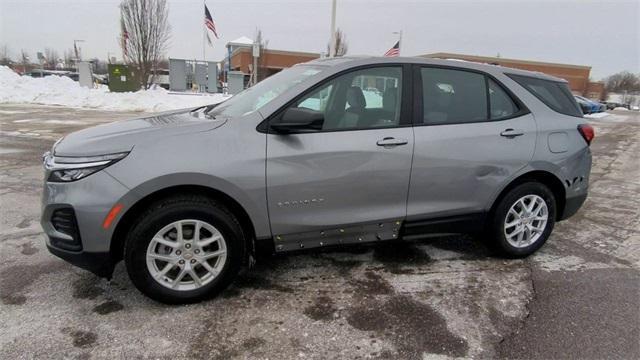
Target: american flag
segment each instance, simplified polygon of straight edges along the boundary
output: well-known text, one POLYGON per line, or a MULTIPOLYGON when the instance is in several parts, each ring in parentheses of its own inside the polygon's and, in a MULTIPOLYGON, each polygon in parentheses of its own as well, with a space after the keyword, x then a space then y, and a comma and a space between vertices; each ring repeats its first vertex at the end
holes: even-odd
POLYGON ((400 43, 399 41, 383 55, 386 57, 395 57, 399 56, 400 50, 400 43))
POLYGON ((205 6, 205 26, 210 30, 211 30, 216 38, 219 38, 216 29, 215 24, 209 11, 206 5, 205 6))

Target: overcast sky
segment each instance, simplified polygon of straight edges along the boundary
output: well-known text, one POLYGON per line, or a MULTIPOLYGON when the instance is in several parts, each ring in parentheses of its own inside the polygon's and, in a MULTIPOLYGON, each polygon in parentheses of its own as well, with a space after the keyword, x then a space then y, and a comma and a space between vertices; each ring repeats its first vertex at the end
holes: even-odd
MULTIPOLYGON (((592 66, 592 78, 597 80, 622 70, 640 72, 640 0, 616 1, 488 1, 392 1, 338 0, 337 25, 346 33, 350 54, 382 55, 397 40, 394 31, 403 30, 402 55, 416 55, 437 52, 451 52, 469 54, 566 63, 592 66)), ((65 49, 72 48, 74 39, 82 39, 83 58, 96 57, 106 59, 108 52, 122 58, 117 39, 119 31, 119 0, 0 0, 0 45, 7 45, 15 58, 23 48, 35 59, 35 52, 50 47, 57 49, 61 56, 65 49)), ((261 29, 271 49, 325 52, 329 34, 331 0, 206 0, 221 35, 212 48, 207 45, 207 60, 221 60, 226 42, 242 36, 254 37, 256 27, 261 29)), ((170 22, 172 29, 168 58, 202 58, 203 0, 168 0, 170 22)))

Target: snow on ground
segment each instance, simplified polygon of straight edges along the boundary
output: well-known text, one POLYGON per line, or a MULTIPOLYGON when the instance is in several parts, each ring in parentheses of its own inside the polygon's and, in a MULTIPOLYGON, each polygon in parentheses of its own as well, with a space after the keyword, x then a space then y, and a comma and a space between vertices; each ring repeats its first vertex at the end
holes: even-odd
POLYGON ((585 118, 590 118, 594 119, 606 117, 611 115, 610 114, 606 112, 599 112, 601 113, 596 113, 584 115, 585 118))
POLYGON ((76 108, 85 108, 120 111, 142 111, 155 112, 186 108, 218 103, 229 97, 219 94, 176 94, 160 88, 151 90, 134 92, 116 93, 109 92, 108 87, 102 85, 97 88, 91 89, 80 87, 78 83, 67 77, 57 76, 50 76, 42 78, 34 78, 27 76, 21 76, 5 66, 0 66, 0 104, 8 103, 58 105, 76 108))
MULTIPOLYGON (((599 124, 612 123, 632 122, 638 119, 631 117, 630 121, 630 116, 624 113, 620 112, 621 113, 604 113, 608 115, 593 116, 594 114, 587 115, 583 116, 591 123, 599 124)), ((604 129, 600 129, 601 132, 604 129)))

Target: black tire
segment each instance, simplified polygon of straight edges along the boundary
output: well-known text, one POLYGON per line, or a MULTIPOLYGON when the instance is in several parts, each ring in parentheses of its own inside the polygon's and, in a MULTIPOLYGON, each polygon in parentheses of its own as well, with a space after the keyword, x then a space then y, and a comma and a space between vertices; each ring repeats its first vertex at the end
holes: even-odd
POLYGON ((495 208, 490 219, 489 227, 487 232, 489 237, 491 247, 500 255, 512 258, 522 258, 530 255, 542 247, 552 232, 555 223, 556 215, 556 200, 551 190, 543 184, 538 182, 526 182, 516 186, 507 192, 501 199, 495 208), (504 232, 504 225, 507 214, 512 206, 521 198, 528 195, 536 195, 540 197, 545 201, 548 211, 548 217, 546 225, 540 237, 533 243, 525 247, 516 247, 508 242, 504 232))
POLYGON ((213 297, 228 286, 234 279, 242 267, 246 244, 246 238, 239 223, 233 214, 220 204, 207 198, 189 195, 163 199, 153 204, 141 215, 128 234, 125 242, 124 259, 128 275, 138 290, 154 300, 168 304, 181 304, 198 302, 213 297), (192 219, 204 221, 214 226, 222 235, 226 244, 227 255, 226 262, 217 277, 207 284, 197 289, 181 291, 170 289, 160 284, 151 276, 146 263, 146 253, 150 242, 154 235, 164 227, 177 220, 192 219))

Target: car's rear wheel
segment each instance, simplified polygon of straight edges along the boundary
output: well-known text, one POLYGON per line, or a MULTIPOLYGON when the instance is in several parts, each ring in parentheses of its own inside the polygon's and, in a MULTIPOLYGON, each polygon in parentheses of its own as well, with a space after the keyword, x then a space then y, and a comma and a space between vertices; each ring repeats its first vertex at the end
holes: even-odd
POLYGON ((233 279, 240 269, 243 257, 245 237, 236 218, 222 206, 209 199, 189 196, 181 196, 160 201, 151 206, 134 226, 127 237, 124 258, 128 273, 135 286, 146 295, 158 301, 166 303, 188 303, 200 301, 213 296, 225 288, 233 279))
POLYGON ((512 188, 500 201, 494 210, 489 233, 491 237, 494 248, 503 255, 511 257, 525 257, 536 251, 546 242, 554 227, 556 215, 556 200, 550 189, 543 184, 536 182, 526 182, 512 188))

